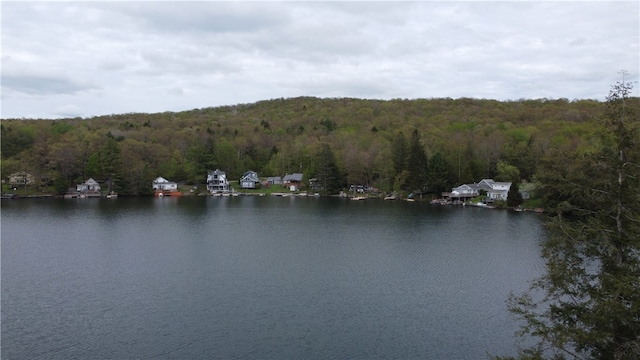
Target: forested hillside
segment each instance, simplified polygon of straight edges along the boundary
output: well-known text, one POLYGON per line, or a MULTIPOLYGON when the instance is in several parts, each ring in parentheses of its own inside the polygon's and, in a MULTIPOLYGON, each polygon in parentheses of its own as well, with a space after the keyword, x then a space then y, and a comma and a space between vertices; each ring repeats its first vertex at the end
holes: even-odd
MULTIPOLYGON (((354 184, 367 184, 385 191, 399 190, 404 191, 422 190, 436 193, 461 183, 478 181, 483 178, 532 181, 544 158, 564 153, 588 152, 600 125, 598 121, 605 108, 605 103, 593 100, 546 99, 511 101, 468 99, 367 100, 348 98, 301 98, 277 99, 248 104, 152 114, 135 113, 95 117, 54 120, 3 119, 1 129, 2 179, 19 170, 34 174, 38 186, 60 192, 91 177, 101 182, 112 177, 114 190, 124 195, 142 195, 151 193, 151 181, 159 175, 173 181, 196 185, 205 183, 207 171, 218 168, 227 172, 229 179, 236 180, 247 170, 253 170, 263 177, 303 171, 305 179, 316 177, 332 191, 354 184)), ((627 106, 640 110, 640 99, 632 97, 627 106)))

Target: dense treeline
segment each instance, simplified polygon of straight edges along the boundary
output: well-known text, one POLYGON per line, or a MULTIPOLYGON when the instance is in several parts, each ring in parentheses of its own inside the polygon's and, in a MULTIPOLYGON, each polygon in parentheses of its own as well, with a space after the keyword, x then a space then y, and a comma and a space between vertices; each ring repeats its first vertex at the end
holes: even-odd
MULTIPOLYGON (((237 180, 245 170, 256 170, 260 176, 281 176, 287 173, 303 172, 306 179, 316 177, 330 193, 352 184, 367 184, 385 191, 410 191, 419 190, 437 193, 458 184, 488 178, 511 181, 533 180, 544 159, 559 153, 573 153, 589 151, 591 137, 598 132, 598 120, 605 109, 605 103, 593 100, 569 101, 565 99, 504 101, 469 99, 366 100, 349 98, 326 99, 301 97, 289 99, 277 99, 248 104, 152 114, 137 113, 73 119, 47 120, 3 119, 1 126, 2 175, 5 179, 14 172, 23 171, 33 174, 40 187, 53 187, 60 192, 91 177, 102 183, 109 180, 113 190, 125 195, 142 195, 151 193, 151 181, 159 175, 174 181, 198 185, 205 182, 207 171, 217 168, 226 171, 230 179, 237 180)), ((639 109, 640 99, 632 98, 628 106, 639 109)))

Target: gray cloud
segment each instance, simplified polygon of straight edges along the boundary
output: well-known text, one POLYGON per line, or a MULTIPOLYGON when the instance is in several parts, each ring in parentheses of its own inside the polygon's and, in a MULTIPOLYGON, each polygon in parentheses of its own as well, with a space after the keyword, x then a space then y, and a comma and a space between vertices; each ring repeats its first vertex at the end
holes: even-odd
POLYGON ((2 79, 2 91, 10 93, 15 92, 19 92, 27 94, 40 96, 45 95, 74 94, 85 91, 89 91, 96 88, 86 84, 82 84, 70 79, 57 76, 35 75, 19 75, 3 74, 2 79))
POLYGON ((3 117, 44 116, 51 110, 72 103, 83 109, 87 116, 109 113, 172 111, 256 101, 271 98, 298 96, 388 98, 470 97, 499 99, 538 98, 604 98, 619 69, 631 71, 630 80, 638 80, 639 4, 635 2, 245 2, 202 1, 198 2, 2 2, 2 79, 3 117))

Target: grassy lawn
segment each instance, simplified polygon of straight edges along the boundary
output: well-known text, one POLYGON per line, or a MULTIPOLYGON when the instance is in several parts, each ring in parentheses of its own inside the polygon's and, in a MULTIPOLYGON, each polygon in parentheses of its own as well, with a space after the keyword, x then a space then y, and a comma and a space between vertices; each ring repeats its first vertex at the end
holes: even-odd
MULTIPOLYGON (((265 194, 269 195, 273 193, 291 193, 288 187, 286 187, 279 185, 274 185, 269 187, 263 186, 259 188, 255 189, 241 189, 238 181, 229 181, 229 187, 233 189, 237 192, 248 194, 265 194)), ((178 191, 182 191, 183 195, 191 194, 195 195, 202 194, 209 194, 206 188, 206 184, 200 184, 196 189, 194 185, 186 184, 184 185, 179 185, 178 191)))
POLYGON ((273 193, 290 193, 289 188, 279 185, 273 185, 269 187, 263 186, 257 189, 240 189, 239 184, 232 185, 236 191, 243 193, 252 194, 256 194, 263 193, 269 195, 273 193))
POLYGON ((30 185, 25 186, 23 185, 18 185, 2 184, 1 190, 3 194, 15 194, 21 196, 38 195, 51 194, 55 194, 54 190, 50 188, 30 185))
POLYGON ((522 208, 528 209, 532 209, 544 207, 542 205, 543 200, 538 198, 539 199, 532 199, 524 200, 522 205, 522 208))

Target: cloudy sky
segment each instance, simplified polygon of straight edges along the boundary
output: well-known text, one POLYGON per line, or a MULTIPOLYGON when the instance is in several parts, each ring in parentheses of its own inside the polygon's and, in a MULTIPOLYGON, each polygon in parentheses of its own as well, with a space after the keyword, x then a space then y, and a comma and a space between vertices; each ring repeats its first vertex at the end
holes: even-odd
POLYGON ((640 6, 638 1, 541 2, 537 1, 485 1, 347 2, 200 1, 80 2, 6 1, 1 2, 1 118, 37 118, 84 117, 132 112, 164 112, 302 96, 364 98, 368 99, 466 97, 506 100, 547 98, 588 99, 603 100, 612 84, 622 79, 619 70, 628 70, 627 81, 639 79, 640 6))

